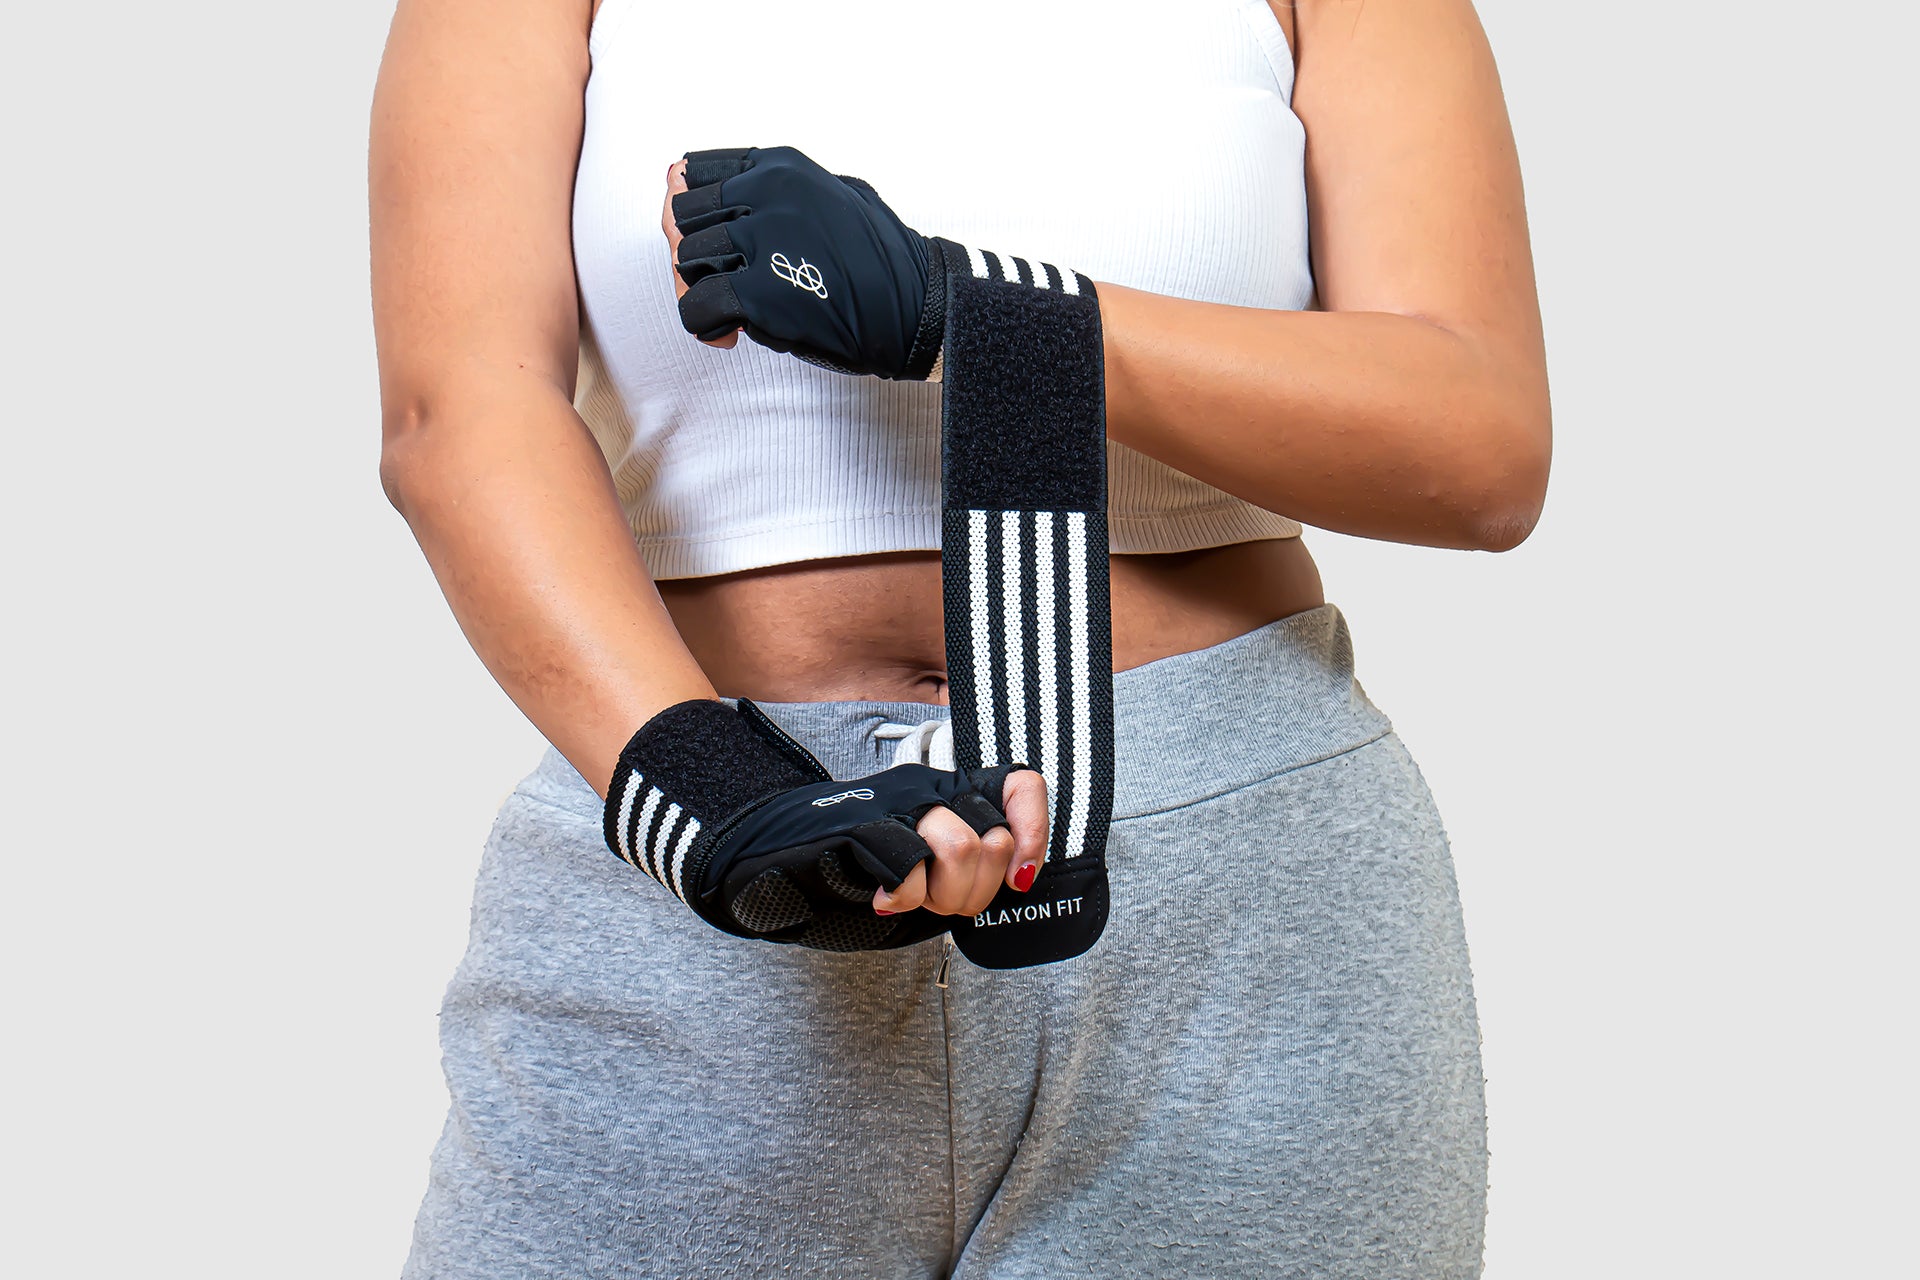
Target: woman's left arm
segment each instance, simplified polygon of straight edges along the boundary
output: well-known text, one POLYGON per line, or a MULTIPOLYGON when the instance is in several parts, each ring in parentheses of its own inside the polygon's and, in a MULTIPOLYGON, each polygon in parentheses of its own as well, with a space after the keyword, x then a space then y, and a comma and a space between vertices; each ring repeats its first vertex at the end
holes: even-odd
POLYGON ((1299 0, 1295 6, 1298 74, 1292 103, 1305 126, 1313 261, 1321 312, 1292 312, 1199 302, 1098 283, 1107 370, 1108 430, 1112 438, 1243 499, 1332 531, 1405 543, 1498 551, 1516 546, 1531 533, 1545 499, 1552 427, 1544 353, 1517 158, 1492 54, 1469 0, 1299 0))

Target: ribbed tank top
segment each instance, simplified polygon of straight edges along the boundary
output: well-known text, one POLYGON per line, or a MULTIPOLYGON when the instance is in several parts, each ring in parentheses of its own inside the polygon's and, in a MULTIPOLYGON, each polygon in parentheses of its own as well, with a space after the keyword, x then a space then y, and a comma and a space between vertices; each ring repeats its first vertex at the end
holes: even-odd
MULTIPOLYGON (((976 247, 1056 263, 1103 281, 1196 300, 1300 310, 1312 302, 1301 125, 1290 109, 1293 66, 1284 34, 1264 0, 1160 0, 1092 6, 1067 0, 977 0, 962 6, 855 0, 809 5, 752 0, 689 7, 649 0, 605 0, 592 27, 583 143, 574 195, 573 240, 583 317, 577 406, 605 453, 634 536, 655 579, 694 577, 809 559, 939 547, 939 386, 836 374, 742 339, 732 351, 706 347, 681 328, 660 217, 666 167, 689 149, 793 145, 829 169, 867 179, 910 227, 976 247)), ((1109 532, 1114 553, 1167 552, 1298 534, 1301 526, 1109 440, 1109 532)))

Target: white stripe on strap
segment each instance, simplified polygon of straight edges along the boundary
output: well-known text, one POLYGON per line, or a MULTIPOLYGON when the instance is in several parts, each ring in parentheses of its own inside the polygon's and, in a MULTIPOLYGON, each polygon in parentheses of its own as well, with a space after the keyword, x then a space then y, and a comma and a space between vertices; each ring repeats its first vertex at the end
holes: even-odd
POLYGON ((648 785, 646 797, 631 834, 631 838, 635 853, 635 864, 655 878, 660 878, 651 861, 651 852, 645 841, 652 817, 664 795, 655 787, 648 785))
POLYGON ((679 803, 669 803, 650 855, 650 861, 656 869, 657 878, 668 887, 672 887, 668 877, 668 861, 676 826, 684 813, 679 803))
POLYGON ((637 867, 632 851, 631 836, 631 819, 635 797, 643 781, 642 776, 637 770, 629 773, 621 799, 616 836, 619 846, 617 850, 621 857, 637 867))
MULTIPOLYGON (((968 556, 971 644, 976 684, 984 685, 992 671, 992 638, 989 634, 987 567, 988 511, 970 510, 968 514, 968 556)), ((993 699, 989 696, 977 699, 977 717, 982 767, 998 764, 993 699)))
POLYGON ((1006 698, 1006 715, 1012 759, 1032 763, 1028 752, 1032 738, 1025 705, 1024 688, 1025 653, 1021 593, 1021 567, 1027 553, 1023 545, 1021 511, 1001 512, 1002 540, 1002 572, 1001 579, 1005 665, 1002 685, 1006 698))
POLYGON ((697 819, 689 815, 679 841, 673 852, 670 873, 670 886, 683 902, 688 901, 683 882, 683 873, 686 856, 691 844, 701 825, 697 819))
POLYGON ((1049 833, 1056 821, 1060 748, 1057 720, 1058 682, 1054 588, 1054 560, 1059 538, 1053 523, 1054 512, 1038 510, 1035 514, 1036 612, 1036 664, 1038 676, 1040 751, 1040 771, 1048 783, 1049 833))
POLYGON ((1070 296, 1081 296, 1078 273, 1038 260, 1030 260, 994 251, 987 251, 968 245, 966 249, 972 274, 975 278, 1015 283, 1027 283, 1038 289, 1050 291, 1055 288, 1054 277, 1059 279, 1059 291, 1070 296))
POLYGON ((1086 567, 1086 513, 1067 511, 1070 628, 1072 733, 1075 746, 1073 764, 1072 811, 1069 817, 1067 852, 1069 858, 1082 855, 1085 843, 1091 785, 1092 752, 1085 746, 1094 740, 1088 686, 1088 632, 1086 567))

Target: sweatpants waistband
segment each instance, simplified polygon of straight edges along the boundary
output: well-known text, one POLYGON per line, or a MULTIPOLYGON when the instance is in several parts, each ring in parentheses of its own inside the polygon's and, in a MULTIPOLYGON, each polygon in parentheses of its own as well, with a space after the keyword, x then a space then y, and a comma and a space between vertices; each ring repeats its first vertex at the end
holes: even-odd
MULTIPOLYGON (((1391 732, 1389 718, 1371 703, 1355 677, 1351 638, 1345 618, 1334 604, 1327 604, 1271 622, 1213 646, 1163 658, 1114 674, 1115 748, 1115 821, 1180 808, 1352 750, 1391 732)), ((881 725, 947 719, 945 704, 884 700, 757 703, 839 778, 861 777, 890 766, 895 743, 876 734, 881 725)), ((596 814, 600 801, 563 756, 550 749, 528 782, 550 802, 596 814)))

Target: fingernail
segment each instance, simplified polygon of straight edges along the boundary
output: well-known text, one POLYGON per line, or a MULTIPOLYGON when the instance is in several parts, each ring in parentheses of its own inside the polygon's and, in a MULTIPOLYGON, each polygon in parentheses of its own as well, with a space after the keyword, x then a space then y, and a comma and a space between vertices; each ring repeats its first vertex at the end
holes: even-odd
POLYGON ((879 908, 875 908, 875 914, 882 916, 890 916, 897 913, 896 912, 879 908))
POLYGON ((1025 864, 1017 870, 1014 877, 1014 887, 1019 891, 1024 893, 1030 890, 1037 874, 1037 864, 1025 864))

